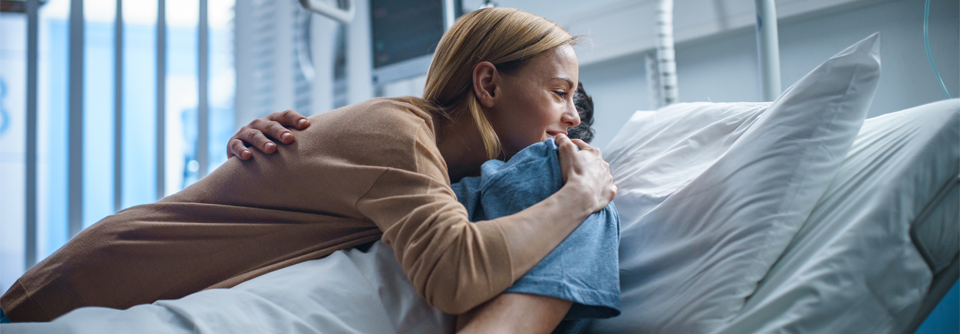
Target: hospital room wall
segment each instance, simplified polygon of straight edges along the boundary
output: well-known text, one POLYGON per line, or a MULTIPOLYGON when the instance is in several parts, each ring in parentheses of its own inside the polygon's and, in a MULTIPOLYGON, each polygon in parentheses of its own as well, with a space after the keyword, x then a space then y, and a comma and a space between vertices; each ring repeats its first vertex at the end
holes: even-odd
MULTIPOLYGON (((880 32, 882 68, 880 83, 869 113, 871 117, 912 107, 946 98, 927 60, 922 37, 923 1, 899 0, 822 15, 811 14, 804 17, 787 19, 779 23, 782 85, 785 89, 822 62, 846 47, 874 32, 880 32)), ((692 41, 679 43, 676 47, 680 102, 708 101, 720 102, 761 101, 755 32, 751 29, 742 29, 692 41)), ((597 113, 595 124, 597 135, 593 143, 603 149, 635 111, 652 109, 644 74, 644 53, 635 53, 606 61, 581 66, 580 78, 588 92, 593 95, 597 113)), ((932 0, 930 18, 930 44, 935 62, 951 95, 957 97, 960 92, 960 25, 958 21, 958 2, 953 0, 932 0)))

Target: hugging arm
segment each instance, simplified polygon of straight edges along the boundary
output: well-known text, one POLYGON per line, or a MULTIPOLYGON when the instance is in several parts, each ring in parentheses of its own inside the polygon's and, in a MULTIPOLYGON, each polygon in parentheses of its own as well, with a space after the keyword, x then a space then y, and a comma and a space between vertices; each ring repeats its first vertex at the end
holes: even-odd
POLYGON ((570 149, 566 185, 545 199, 516 213, 470 224, 467 211, 445 181, 447 171, 430 135, 422 131, 413 147, 420 151, 409 155, 417 157, 417 166, 414 170, 388 169, 356 205, 359 212, 377 224, 384 233, 382 240, 394 249, 396 257, 413 285, 429 304, 447 313, 461 314, 500 294, 545 257, 592 213, 606 206, 615 191, 606 187, 591 174, 597 169, 589 167, 592 151, 561 145, 561 151, 570 149), (582 192, 609 190, 610 198, 606 201, 582 192))
MULTIPOLYGON (((385 173, 370 192, 370 196, 357 203, 358 209, 379 225, 385 234, 383 240, 391 245, 406 273, 417 290, 429 303, 448 313, 461 314, 458 328, 468 332, 501 331, 494 326, 506 325, 512 329, 527 332, 550 332, 572 306, 570 301, 543 296, 518 293, 500 294, 511 284, 541 260, 592 212, 604 207, 616 192, 612 183, 593 173, 606 170, 598 150, 580 141, 573 141, 563 137, 558 140, 562 157, 560 163, 567 186, 528 208, 499 218, 474 224, 464 224, 466 213, 443 181, 446 173, 441 160, 425 164, 422 170, 403 171, 397 170, 385 173), (607 199, 597 198, 596 193, 608 195, 607 199), (419 185, 417 189, 407 189, 411 185, 419 185), (422 242, 425 240, 441 240, 441 242, 422 242)), ((420 135, 416 147, 425 150, 434 149, 432 136, 420 135)), ((442 159, 437 152, 422 152, 415 156, 442 159)), ((268 135, 275 138, 283 135, 282 130, 265 130, 268 135)))

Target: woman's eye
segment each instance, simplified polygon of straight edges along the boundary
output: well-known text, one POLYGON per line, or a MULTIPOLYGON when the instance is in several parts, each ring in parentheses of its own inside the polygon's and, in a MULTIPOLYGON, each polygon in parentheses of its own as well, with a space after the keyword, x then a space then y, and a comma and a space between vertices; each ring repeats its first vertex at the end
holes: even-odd
POLYGON ((561 97, 566 96, 568 93, 564 91, 555 91, 555 95, 556 94, 561 97))

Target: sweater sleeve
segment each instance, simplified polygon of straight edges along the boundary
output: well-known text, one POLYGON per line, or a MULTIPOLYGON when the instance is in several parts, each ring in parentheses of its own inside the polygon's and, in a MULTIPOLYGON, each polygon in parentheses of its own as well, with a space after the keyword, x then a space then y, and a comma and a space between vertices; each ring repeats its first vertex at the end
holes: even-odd
POLYGON ((449 184, 445 163, 436 146, 431 132, 424 124, 419 130, 409 148, 415 161, 410 169, 387 167, 371 188, 357 203, 357 210, 375 222, 384 233, 382 240, 393 248, 398 261, 418 292, 431 305, 449 314, 461 314, 498 295, 512 284, 515 276, 507 241, 499 224, 493 221, 470 223, 466 209, 458 201, 449 184))

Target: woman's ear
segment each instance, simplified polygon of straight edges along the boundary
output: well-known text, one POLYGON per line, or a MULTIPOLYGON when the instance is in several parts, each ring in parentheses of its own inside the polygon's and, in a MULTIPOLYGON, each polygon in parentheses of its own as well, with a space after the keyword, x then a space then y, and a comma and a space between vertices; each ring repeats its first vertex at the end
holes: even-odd
POLYGON ((474 93, 481 105, 486 108, 492 108, 495 104, 498 91, 499 78, 499 74, 495 66, 486 60, 477 64, 473 71, 473 85, 474 93))

